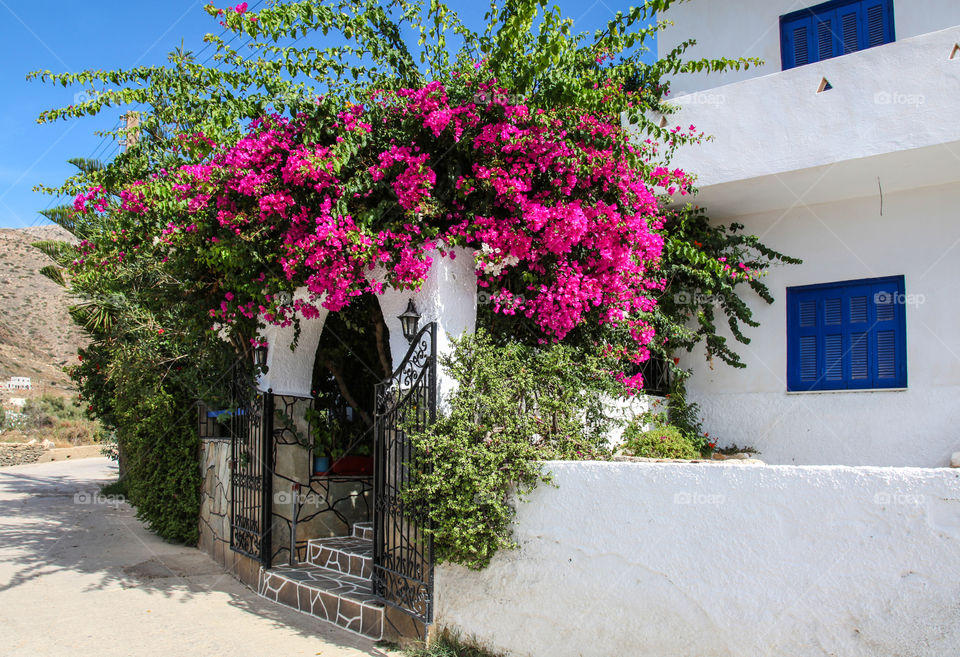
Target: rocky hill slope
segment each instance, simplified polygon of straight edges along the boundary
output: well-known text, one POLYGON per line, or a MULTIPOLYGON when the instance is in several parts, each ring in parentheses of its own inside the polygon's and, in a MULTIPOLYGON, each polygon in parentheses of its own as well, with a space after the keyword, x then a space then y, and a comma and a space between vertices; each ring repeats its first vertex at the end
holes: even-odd
POLYGON ((29 376, 48 387, 61 388, 69 385, 69 380, 62 370, 62 366, 77 362, 77 348, 85 343, 85 336, 71 321, 67 308, 73 303, 63 289, 40 274, 39 269, 51 262, 47 256, 31 246, 32 242, 51 239, 70 240, 71 236, 57 226, 20 229, 0 229, 0 381, 12 376, 29 376))

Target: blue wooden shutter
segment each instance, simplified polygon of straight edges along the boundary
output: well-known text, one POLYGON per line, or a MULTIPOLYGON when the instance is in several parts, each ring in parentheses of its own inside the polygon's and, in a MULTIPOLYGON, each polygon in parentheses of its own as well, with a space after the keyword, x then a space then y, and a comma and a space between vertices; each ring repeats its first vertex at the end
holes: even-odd
POLYGON ((905 300, 902 279, 875 283, 873 289, 874 328, 871 337, 871 354, 873 358, 873 388, 906 387, 907 383, 905 327, 905 300))
POLYGON ((801 16, 781 22, 781 34, 782 66, 784 70, 809 63, 815 60, 814 55, 815 51, 813 27, 813 22, 811 16, 801 16))
POLYGON ((837 18, 839 45, 839 54, 845 54, 855 52, 864 48, 865 37, 862 5, 858 3, 839 8, 836 13, 837 18))
POLYGON ((905 309, 903 303, 903 276, 787 289, 788 368, 787 377, 788 390, 801 391, 906 387, 905 309))
POLYGON ((895 41, 894 17, 892 0, 833 0, 828 2, 781 16, 781 57, 783 70, 827 59, 895 41))
POLYGON ((844 388, 872 388, 872 379, 869 349, 872 324, 871 306, 872 302, 872 285, 846 285, 840 288, 844 301, 844 312, 845 361, 846 369, 844 383, 844 388))
POLYGON ((817 53, 816 61, 820 61, 832 58, 836 53, 834 43, 837 30, 835 23, 835 12, 825 12, 814 16, 814 22, 816 31, 817 53))
POLYGON ((861 0, 860 5, 860 15, 862 36, 861 41, 861 49, 874 47, 895 41, 895 30, 892 0, 861 0))

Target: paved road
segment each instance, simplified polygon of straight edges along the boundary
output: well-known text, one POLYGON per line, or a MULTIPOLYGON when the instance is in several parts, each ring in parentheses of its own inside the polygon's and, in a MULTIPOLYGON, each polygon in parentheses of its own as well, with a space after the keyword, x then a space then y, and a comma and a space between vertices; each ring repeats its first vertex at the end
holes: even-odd
POLYGON ((225 573, 202 552, 166 543, 146 530, 126 504, 108 504, 90 499, 101 485, 116 478, 116 467, 104 457, 81 460, 0 468, 0 656, 56 657, 165 656, 188 655, 236 657, 293 656, 354 657, 385 654, 368 641, 264 600, 225 573))

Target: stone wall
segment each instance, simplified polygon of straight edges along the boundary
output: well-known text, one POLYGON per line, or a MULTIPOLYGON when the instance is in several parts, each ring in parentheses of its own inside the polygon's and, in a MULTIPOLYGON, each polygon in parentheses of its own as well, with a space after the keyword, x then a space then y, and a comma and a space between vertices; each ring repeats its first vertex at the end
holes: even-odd
POLYGON ((519 507, 514 530, 520 550, 499 553, 482 573, 445 565, 436 571, 436 624, 458 630, 512 656, 591 657, 791 657, 903 655, 933 657, 956 654, 960 629, 960 472, 948 469, 888 468, 831 466, 805 467, 731 464, 615 463, 547 463, 557 486, 539 486, 519 507))
POLYGON ((230 550, 230 440, 225 438, 201 439, 200 464, 203 482, 201 491, 199 548, 211 556, 215 561, 245 584, 256 589, 259 585, 260 564, 255 560, 230 550))

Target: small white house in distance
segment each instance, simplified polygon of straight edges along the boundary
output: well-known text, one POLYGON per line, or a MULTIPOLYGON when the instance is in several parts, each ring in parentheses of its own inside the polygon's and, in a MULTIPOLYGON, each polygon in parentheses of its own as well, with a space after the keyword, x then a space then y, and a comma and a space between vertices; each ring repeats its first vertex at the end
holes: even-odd
POLYGON ((20 390, 27 390, 31 389, 31 377, 11 377, 7 384, 7 388, 13 390, 15 389, 20 390))
POLYGON ((21 409, 25 406, 26 402, 26 398, 17 398, 13 397, 15 398, 10 398, 9 403, 12 406, 16 408, 21 409))
POLYGON ((700 404, 707 431, 721 443, 757 448, 767 463, 927 466, 945 466, 960 447, 960 216, 960 3, 956 0, 835 0, 825 3, 791 0, 695 0, 673 6, 666 17, 675 23, 662 34, 658 47, 664 54, 689 37, 697 40, 688 57, 762 57, 765 66, 716 76, 684 76, 673 83, 672 102, 682 109, 667 120, 713 134, 715 140, 681 149, 673 164, 698 176, 699 195, 694 199, 717 223, 739 222, 773 248, 804 260, 804 264, 773 269, 765 280, 777 302, 771 306, 757 299, 751 304, 762 327, 746 332, 753 342, 737 347, 748 367, 740 371, 717 362, 709 367, 698 352, 683 358, 695 372, 688 383, 688 398, 700 404))

